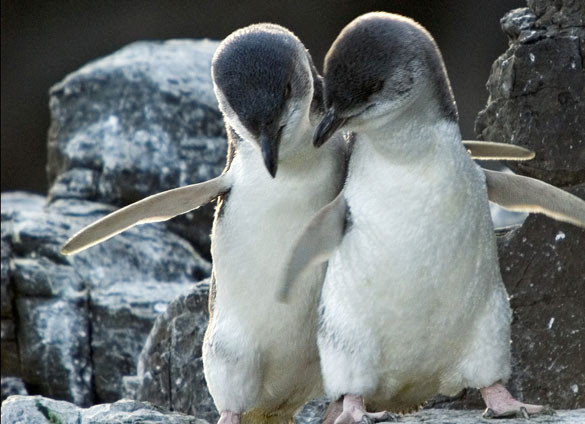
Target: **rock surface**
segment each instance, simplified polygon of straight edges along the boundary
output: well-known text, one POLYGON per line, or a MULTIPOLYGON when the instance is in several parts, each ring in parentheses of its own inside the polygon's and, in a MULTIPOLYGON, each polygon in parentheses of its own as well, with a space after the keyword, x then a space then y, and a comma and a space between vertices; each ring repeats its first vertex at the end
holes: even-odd
POLYGON ((86 252, 66 258, 59 254, 60 245, 77 230, 121 206, 160 191, 209 179, 219 174, 224 167, 226 147, 224 124, 213 93, 209 64, 218 43, 206 40, 198 41, 176 40, 165 42, 137 42, 78 70, 53 87, 50 94, 52 122, 48 136, 50 199, 22 193, 3 193, 2 201, 2 376, 21 377, 30 392, 67 400, 86 406, 98 401, 114 401, 122 396, 122 376, 136 373, 136 361, 154 320, 171 300, 187 290, 190 284, 209 276, 209 235, 214 205, 209 206, 164 224, 152 224, 133 229, 86 252))
POLYGON ((569 0, 528 0, 528 8, 512 10, 501 19, 502 27, 510 39, 509 49, 494 62, 487 85, 490 96, 487 107, 480 113, 476 122, 476 132, 481 139, 508 142, 529 148, 536 152, 536 159, 526 162, 511 162, 507 165, 517 172, 563 186, 585 183, 585 90, 585 2, 569 0))
POLYGON ((154 281, 119 281, 92 290, 90 298, 90 311, 92 335, 91 345, 94 373, 94 382, 97 399, 104 402, 111 402, 120 399, 123 393, 122 376, 136 372, 137 360, 156 319, 166 309, 168 304, 189 289, 190 284, 169 282, 165 283, 154 281))
POLYGON ((203 337, 208 321, 208 313, 207 302, 209 286, 206 280, 192 288, 187 294, 180 296, 171 303, 164 314, 160 315, 153 327, 138 361, 137 386, 135 395, 137 400, 149 401, 166 409, 178 411, 203 418, 211 422, 217 421, 218 415, 215 406, 207 389, 203 373, 202 354, 203 337))
POLYGON ((64 257, 59 254, 59 248, 74 231, 111 211, 111 206, 75 199, 57 200, 50 204, 40 196, 22 193, 3 193, 2 198, 2 262, 7 264, 5 290, 11 293, 12 317, 2 320, 2 376, 16 376, 22 378, 29 392, 71 401, 86 406, 98 401, 118 400, 121 396, 122 375, 135 372, 136 359, 156 317, 174 297, 187 290, 190 284, 208 275, 211 266, 196 253, 190 244, 159 225, 149 225, 132 230, 76 256, 64 257))
POLYGON ((8 230, 2 225, 1 236, 1 313, 0 352, 2 376, 8 376, 19 375, 20 371, 20 366, 14 318, 14 310, 13 306, 14 300, 13 289, 11 284, 10 259, 12 252, 11 246, 8 240, 8 230))
MULTIPOLYGON (((220 174, 224 166, 227 146, 223 120, 214 95, 210 72, 211 58, 219 43, 212 41, 173 40, 165 42, 136 42, 104 58, 94 61, 68 76, 50 90, 51 124, 48 143, 48 171, 51 199, 84 199, 119 206, 125 205, 162 191, 210 179, 220 174)), ((209 258, 209 235, 214 209, 212 204, 168 222, 169 227, 192 242, 199 252, 209 258)))
MULTIPOLYGON (((427 409, 414 414, 400 417, 397 422, 408 424, 412 423, 447 424, 461 424, 496 423, 502 420, 487 419, 481 418, 482 410, 459 410, 427 409)), ((519 424, 534 423, 547 424, 558 423, 577 424, 582 423, 585 418, 585 409, 578 409, 580 410, 557 411, 555 415, 545 415, 537 417, 532 417, 528 420, 521 418, 508 419, 504 420, 505 424, 519 424)))
MULTIPOLYGON (((14 424, 105 424, 114 423, 127 424, 150 423, 185 424, 206 424, 207 421, 178 413, 165 411, 147 402, 140 402, 128 400, 122 400, 112 404, 97 405, 87 409, 83 409, 69 403, 45 398, 38 396, 12 396, 2 404, 2 422, 14 424)), ((396 422, 402 423, 459 424, 492 423, 495 421, 482 419, 480 410, 457 411, 434 409, 424 410, 414 414, 399 417, 396 422)), ((551 424, 578 424, 585 421, 585 409, 567 411, 558 411, 556 415, 531 418, 530 423, 551 424)), ((524 419, 507 419, 506 424, 523 424, 528 422, 524 419)), ((320 422, 320 420, 313 420, 311 424, 320 422)))
POLYGON ((97 405, 87 409, 80 408, 70 403, 36 396, 12 396, 2 404, 2 422, 14 424, 109 424, 113 423, 126 424, 153 423, 182 424, 208 424, 204 420, 178 413, 165 411, 150 404, 129 400, 122 400, 112 404, 97 405))
MULTIPOLYGON (((585 231, 568 224, 559 223, 542 216, 529 216, 522 227, 503 236, 499 243, 500 263, 502 274, 507 287, 513 312, 512 343, 514 366, 511 387, 519 396, 532 403, 545 404, 564 409, 577 408, 585 405, 585 313, 585 231)), ((585 200, 585 184, 570 191, 585 200)))
POLYGON ((1 377, 1 396, 2 402, 10 396, 15 395, 21 395, 25 396, 29 394, 28 393, 25 386, 23 381, 19 378, 13 377, 1 377))

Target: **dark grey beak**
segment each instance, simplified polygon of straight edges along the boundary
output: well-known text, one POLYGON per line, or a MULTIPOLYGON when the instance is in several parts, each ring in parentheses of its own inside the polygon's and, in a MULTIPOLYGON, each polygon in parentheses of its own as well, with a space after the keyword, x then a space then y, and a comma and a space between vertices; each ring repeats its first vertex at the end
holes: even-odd
POLYGON ((323 145, 335 132, 338 129, 346 123, 347 118, 341 118, 336 115, 334 110, 330 109, 326 114, 317 127, 313 139, 313 144, 315 147, 319 147, 323 145))
POLYGON ((278 154, 280 142, 280 135, 281 131, 279 130, 276 136, 271 136, 261 131, 260 138, 260 145, 263 158, 266 167, 271 176, 274 178, 276 174, 278 165, 278 154))

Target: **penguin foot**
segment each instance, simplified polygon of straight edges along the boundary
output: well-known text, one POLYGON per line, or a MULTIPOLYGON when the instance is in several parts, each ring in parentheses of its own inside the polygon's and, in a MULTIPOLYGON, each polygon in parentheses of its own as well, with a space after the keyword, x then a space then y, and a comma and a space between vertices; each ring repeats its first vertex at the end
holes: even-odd
POLYGON ((366 411, 363 399, 361 396, 345 395, 343 399, 343 410, 336 420, 334 424, 370 424, 378 422, 392 422, 397 421, 397 417, 394 415, 386 411, 371 413, 366 411))
POLYGON ((230 411, 225 411, 225 410, 221 412, 220 417, 217 424, 240 424, 240 414, 230 411))
POLYGON ((513 398, 507 389, 501 383, 497 382, 490 386, 480 389, 483 398, 487 408, 482 416, 485 418, 528 418, 537 415, 550 415, 554 414, 554 410, 547 406, 529 404, 523 403, 513 398))

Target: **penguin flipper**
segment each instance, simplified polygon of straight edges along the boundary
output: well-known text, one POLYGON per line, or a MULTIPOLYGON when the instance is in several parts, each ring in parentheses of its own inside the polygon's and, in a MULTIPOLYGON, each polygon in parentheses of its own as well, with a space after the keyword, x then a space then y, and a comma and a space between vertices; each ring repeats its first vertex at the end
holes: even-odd
POLYGON ((347 204, 342 190, 335 199, 321 209, 304 229, 294 246, 284 271, 284 276, 277 295, 279 301, 285 302, 294 283, 304 271, 310 267, 327 261, 340 244, 344 234, 347 211, 347 204))
POLYGON ((203 183, 194 184, 165 191, 148 197, 120 209, 102 218, 82 229, 69 239, 63 246, 60 252, 64 255, 69 255, 77 253, 106 240, 136 225, 152 222, 166 221, 178 215, 186 213, 207 203, 221 194, 229 190, 231 184, 226 173, 203 183))
POLYGON ((540 213, 559 221, 570 223, 579 227, 585 228, 585 201, 576 196, 556 187, 536 179, 503 172, 484 170, 488 191, 488 199, 506 209, 519 212, 540 213))
POLYGON ((486 141, 468 140, 463 140, 463 144, 473 159, 484 160, 504 160, 521 161, 530 160, 535 157, 535 153, 528 149, 518 146, 510 144, 486 141))

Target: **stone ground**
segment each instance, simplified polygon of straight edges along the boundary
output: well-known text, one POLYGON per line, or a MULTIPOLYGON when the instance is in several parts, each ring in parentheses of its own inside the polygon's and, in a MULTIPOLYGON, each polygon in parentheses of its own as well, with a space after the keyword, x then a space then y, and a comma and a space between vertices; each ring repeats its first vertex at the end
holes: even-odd
MULTIPOLYGON (((110 404, 96 405, 90 408, 80 408, 68 402, 58 401, 40 396, 10 396, 2 405, 2 423, 9 424, 106 424, 112 423, 125 424, 165 423, 172 424, 208 424, 208 421, 176 412, 169 412, 148 402, 140 402, 132 400, 123 400, 110 404)), ((585 423, 585 409, 557 411, 555 415, 551 415, 536 417, 529 420, 523 419, 493 420, 483 419, 480 410, 464 410, 430 409, 409 415, 398 417, 396 423, 457 424, 492 423, 520 424, 533 423, 549 423, 580 424, 585 423)), ((321 419, 315 419, 314 423, 318 423, 321 419)))
POLYGON ((562 423, 581 424, 585 423, 585 409, 568 410, 556 411, 556 415, 545 415, 529 419, 519 418, 502 420, 500 419, 485 419, 481 417, 483 411, 477 410, 459 410, 431 409, 421 411, 417 413, 399 418, 399 423, 417 423, 440 424, 464 424, 487 423, 517 424, 536 423, 562 423))

